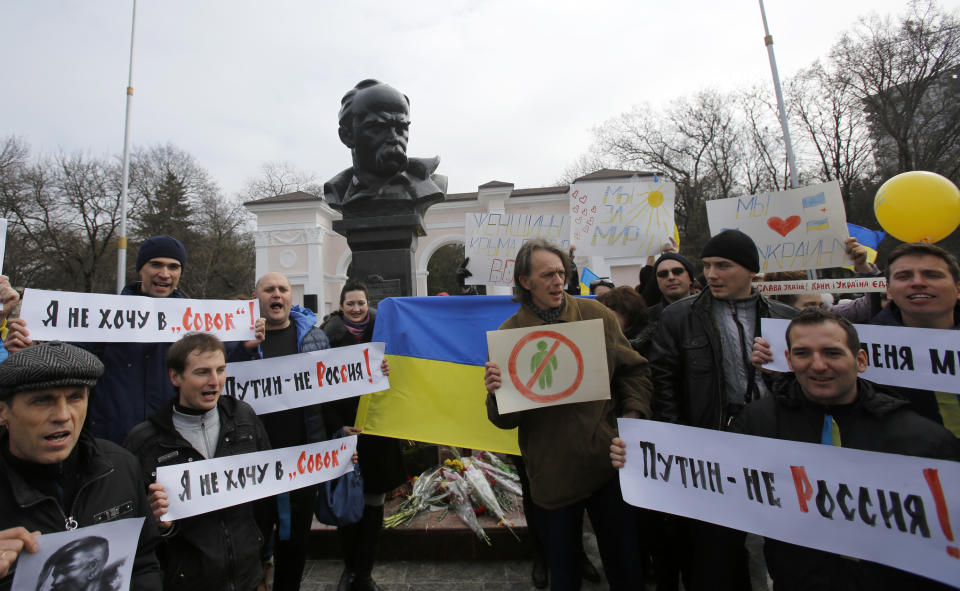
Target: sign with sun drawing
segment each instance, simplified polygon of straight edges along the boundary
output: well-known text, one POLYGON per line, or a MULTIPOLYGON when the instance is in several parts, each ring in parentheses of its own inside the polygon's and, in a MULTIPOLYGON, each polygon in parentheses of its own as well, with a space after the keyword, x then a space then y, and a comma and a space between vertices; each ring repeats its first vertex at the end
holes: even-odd
POLYGON ((800 188, 743 197, 706 201, 708 220, 711 235, 715 235, 726 229, 738 229, 749 235, 757 245, 760 257, 760 271, 810 270, 850 265, 853 261, 846 255, 844 242, 849 236, 839 183, 832 181, 800 188))
POLYGON ((569 196, 570 202, 571 243, 577 247, 577 255, 592 255, 632 257, 658 254, 674 235, 675 185, 656 176, 651 180, 641 180, 626 182, 584 182, 571 185, 569 196))

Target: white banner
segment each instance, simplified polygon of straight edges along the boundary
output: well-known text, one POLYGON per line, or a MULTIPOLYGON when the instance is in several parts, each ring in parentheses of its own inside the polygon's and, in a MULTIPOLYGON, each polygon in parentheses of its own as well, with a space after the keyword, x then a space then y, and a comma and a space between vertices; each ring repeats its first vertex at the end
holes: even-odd
MULTIPOLYGON (((874 383, 923 389, 960 394, 960 381, 957 377, 960 363, 960 331, 856 324, 856 328, 861 342, 861 348, 867 352, 869 367, 859 376, 874 383)), ((761 323, 762 337, 769 342, 774 359, 772 363, 765 365, 769 369, 784 372, 790 371, 785 358, 787 320, 762 318, 761 323)))
POLYGON ((602 319, 590 320, 487 332, 489 358, 500 366, 502 387, 496 392, 498 411, 503 414, 547 406, 610 398, 609 380, 602 319))
POLYGON ((133 564, 135 559, 144 516, 111 521, 67 531, 43 534, 36 538, 39 548, 36 553, 21 552, 18 557, 11 591, 32 591, 54 589, 130 589, 133 564))
POLYGON ((271 413, 389 389, 389 380, 381 372, 385 343, 370 343, 244 362, 227 363, 224 395, 233 396, 249 404, 258 415, 271 413))
POLYGON ((843 202, 838 182, 831 182, 778 192, 757 194, 752 196, 706 201, 710 235, 715 235, 726 229, 738 229, 749 235, 755 242, 760 256, 760 271, 807 270, 853 265, 852 259, 846 255, 844 240, 849 237, 843 202))
POLYGON ((885 564, 954 585, 960 580, 960 553, 950 516, 960 516, 960 463, 750 436, 644 420, 618 419, 620 437, 627 443, 627 461, 619 476, 624 500, 633 505, 697 519, 791 543, 885 564))
POLYGON ((466 243, 465 256, 469 258, 468 270, 473 274, 464 281, 469 285, 489 285, 512 286, 516 254, 523 243, 532 238, 543 238, 553 243, 566 252, 570 247, 569 217, 562 215, 534 214, 468 213, 465 217, 465 233, 466 243))
POLYGON ((577 249, 577 255, 623 256, 632 257, 658 254, 674 235, 675 184, 656 178, 652 181, 643 181, 612 183, 591 181, 570 185, 571 240, 577 249))
POLYGON ((170 505, 163 521, 169 521, 185 518, 318 484, 338 477, 353 470, 352 456, 356 449, 356 435, 327 441, 266 451, 208 459, 201 461, 158 467, 156 482, 164 486, 170 505))
POLYGON ((886 280, 882 277, 871 277, 867 278, 824 279, 789 281, 763 281, 753 283, 753 287, 760 293, 766 295, 784 295, 810 293, 849 293, 886 292, 886 280))
POLYGON ((169 297, 163 298, 38 290, 27 288, 24 294, 20 315, 26 322, 32 340, 40 341, 57 340, 76 342, 175 342, 188 332, 198 331, 211 333, 223 341, 245 341, 254 339, 254 324, 259 315, 258 300, 201 300, 169 297))

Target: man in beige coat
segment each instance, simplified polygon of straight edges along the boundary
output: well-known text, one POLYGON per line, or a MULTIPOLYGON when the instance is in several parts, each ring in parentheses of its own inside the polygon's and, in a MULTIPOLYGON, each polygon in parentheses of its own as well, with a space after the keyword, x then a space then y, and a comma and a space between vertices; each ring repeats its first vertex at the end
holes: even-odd
POLYGON ((498 413, 495 395, 501 384, 501 371, 497 363, 487 362, 485 374, 488 417, 495 426, 506 429, 519 427, 519 444, 529 477, 540 537, 547 554, 552 589, 580 589, 580 540, 583 512, 586 508, 596 534, 604 571, 612 590, 643 588, 635 511, 622 500, 617 476, 607 458, 609 441, 616 430, 616 417, 646 418, 650 416, 651 384, 646 360, 633 350, 624 336, 613 312, 592 300, 572 298, 564 293, 564 286, 569 263, 566 253, 543 240, 530 240, 519 250, 515 265, 515 299, 521 303, 520 309, 499 328, 506 329, 602 318, 611 394, 611 399, 551 406, 502 415, 498 413))

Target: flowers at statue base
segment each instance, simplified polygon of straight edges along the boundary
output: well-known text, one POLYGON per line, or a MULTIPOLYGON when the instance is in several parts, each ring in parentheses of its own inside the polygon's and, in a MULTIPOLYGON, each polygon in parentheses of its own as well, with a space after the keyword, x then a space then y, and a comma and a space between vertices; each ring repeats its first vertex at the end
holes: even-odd
POLYGON ((517 537, 512 528, 514 524, 505 516, 519 507, 522 494, 518 476, 513 468, 493 453, 475 450, 470 457, 461 457, 455 447, 449 449, 455 457, 445 460, 442 465, 430 468, 412 480, 409 493, 397 508, 396 512, 384 519, 384 528, 403 526, 423 511, 442 511, 441 518, 451 510, 482 540, 490 544, 490 539, 477 520, 478 515, 490 514, 498 519, 498 524, 503 524, 517 537))

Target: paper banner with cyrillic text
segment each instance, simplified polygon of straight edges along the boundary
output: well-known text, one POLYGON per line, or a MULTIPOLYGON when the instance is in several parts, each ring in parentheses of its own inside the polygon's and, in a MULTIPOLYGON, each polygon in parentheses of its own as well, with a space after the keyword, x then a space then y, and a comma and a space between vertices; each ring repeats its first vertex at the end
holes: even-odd
POLYGON ((352 456, 356 448, 356 435, 327 441, 260 452, 214 458, 206 460, 158 467, 156 481, 164 487, 170 504, 163 521, 170 521, 188 517, 321 483, 338 477, 353 470, 352 456))
POLYGON ((571 184, 569 192, 571 227, 571 242, 576 246, 578 255, 621 256, 632 257, 658 254, 674 235, 675 184, 657 178, 648 181, 607 182, 589 181, 571 184))
POLYGON ((58 340, 76 342, 175 342, 188 332, 197 331, 211 333, 223 341, 244 341, 254 339, 254 325, 259 315, 259 306, 256 300, 201 300, 169 297, 163 298, 39 290, 27 288, 24 294, 20 315, 26 322, 32 341, 58 340))
POLYGON ((868 277, 864 278, 826 279, 788 281, 763 281, 753 283, 753 287, 760 293, 766 295, 783 295, 813 293, 852 293, 886 292, 886 280, 882 277, 868 277))
POLYGON ((233 396, 249 404, 258 415, 271 413, 389 389, 389 381, 380 368, 384 357, 384 343, 370 343, 251 361, 227 363, 224 395, 233 396))
POLYGON ((132 570, 145 517, 134 517, 100 523, 67 531, 45 534, 35 537, 39 548, 36 553, 22 552, 18 555, 11 591, 31 591, 51 589, 81 588, 66 586, 78 569, 82 569, 84 589, 132 589, 132 570))
POLYGON ((846 254, 844 241, 849 237, 844 207, 838 182, 831 182, 777 192, 759 194, 745 197, 711 200, 706 202, 708 221, 711 235, 716 235, 726 229, 739 229, 751 237, 757 246, 760 258, 760 272, 769 272, 791 270, 808 270, 852 265, 852 259, 846 254))
POLYGON ((563 215, 535 214, 469 213, 465 214, 465 233, 466 243, 465 256, 469 258, 468 269, 472 275, 464 280, 467 285, 490 285, 513 286, 514 266, 516 255, 523 243, 532 238, 544 238, 566 252, 569 248, 569 218, 563 215))
POLYGON ((496 393, 498 411, 503 414, 540 407, 611 398, 602 319, 590 320, 487 332, 489 358, 500 366, 502 387, 496 393))
MULTIPOLYGON (((867 354, 869 366, 860 376, 874 383, 923 389, 960 394, 960 380, 957 375, 960 364, 960 331, 856 324, 856 329, 860 339, 861 347, 867 354)), ((762 318, 761 323, 762 336, 770 345, 774 361, 764 367, 777 371, 790 372, 784 353, 786 349, 786 330, 789 320, 762 318)))
POLYGON ((618 419, 620 437, 627 443, 627 461, 619 476, 624 500, 636 506, 693 518, 791 543, 866 560, 878 562, 954 585, 960 580, 960 547, 952 534, 960 528, 960 463, 773 439, 769 439, 645 420, 618 419))

